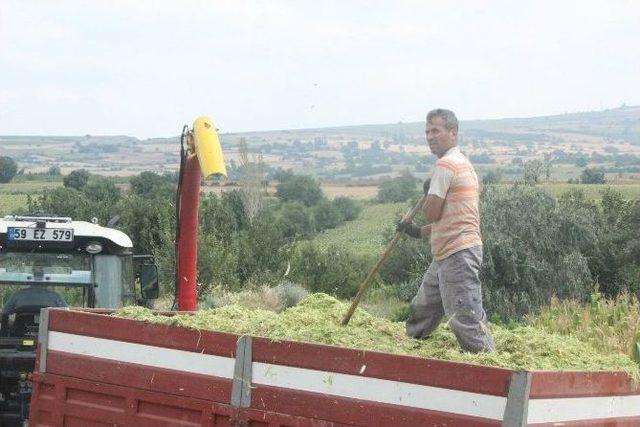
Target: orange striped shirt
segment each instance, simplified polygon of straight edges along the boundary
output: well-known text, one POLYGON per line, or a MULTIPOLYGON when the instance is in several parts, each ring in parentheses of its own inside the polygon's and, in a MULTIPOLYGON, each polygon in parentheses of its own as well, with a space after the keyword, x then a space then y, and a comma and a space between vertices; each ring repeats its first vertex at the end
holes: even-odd
POLYGON ((431 250, 435 260, 441 260, 461 250, 476 246, 482 245, 480 229, 479 206, 479 182, 473 166, 457 147, 453 147, 441 158, 437 160, 431 180, 429 193, 444 199, 442 214, 439 220, 433 223, 431 229, 431 250))

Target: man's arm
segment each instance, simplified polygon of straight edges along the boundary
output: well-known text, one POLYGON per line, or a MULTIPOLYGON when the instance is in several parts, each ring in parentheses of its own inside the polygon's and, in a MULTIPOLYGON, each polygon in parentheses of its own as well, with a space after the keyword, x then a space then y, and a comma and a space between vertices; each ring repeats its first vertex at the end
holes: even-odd
POLYGON ((426 200, 423 206, 423 212, 428 223, 437 222, 441 218, 446 195, 451 184, 454 174, 454 168, 446 161, 439 159, 436 163, 434 171, 430 181, 430 185, 428 188, 426 200))
POLYGON ((441 217, 444 204, 444 199, 437 196, 433 194, 428 194, 423 210, 424 214, 426 218, 429 223, 437 222, 441 217))

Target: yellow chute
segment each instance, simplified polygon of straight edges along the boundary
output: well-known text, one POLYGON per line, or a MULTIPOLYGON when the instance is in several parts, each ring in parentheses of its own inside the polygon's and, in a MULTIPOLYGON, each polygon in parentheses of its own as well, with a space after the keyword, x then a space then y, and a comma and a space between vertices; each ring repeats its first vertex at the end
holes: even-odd
POLYGON ((220 174, 227 176, 226 168, 219 139, 217 133, 215 125, 211 119, 205 116, 200 116, 193 122, 192 139, 196 155, 198 159, 203 177, 207 177, 213 174, 220 174))

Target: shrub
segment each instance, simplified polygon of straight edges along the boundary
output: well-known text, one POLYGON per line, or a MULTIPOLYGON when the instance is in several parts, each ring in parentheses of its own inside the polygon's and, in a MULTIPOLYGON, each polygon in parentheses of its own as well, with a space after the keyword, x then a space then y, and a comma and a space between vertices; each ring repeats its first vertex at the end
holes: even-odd
POLYGON ((417 180, 411 174, 405 174, 405 175, 382 182, 379 187, 377 196, 377 200, 382 203, 401 202, 406 201, 416 193, 416 186, 417 180))
POLYGON ((341 224, 343 220, 341 213, 331 201, 324 199, 314 206, 313 211, 314 223, 317 231, 334 228, 341 224))
POLYGON ((314 235, 316 229, 312 213, 302 202, 289 202, 283 204, 281 208, 280 223, 280 228, 285 238, 294 239, 299 237, 304 238, 309 238, 314 235))
POLYGON ((356 201, 352 199, 347 197, 342 196, 334 199, 333 204, 340 213, 343 221, 351 221, 356 219, 361 212, 362 208, 356 201))
POLYGON ((238 275, 242 283, 251 282, 263 284, 269 284, 284 273, 291 246, 283 234, 271 210, 263 209, 258 214, 250 225, 240 231, 238 235, 239 240, 238 275))
POLYGON ((499 184, 502 180, 502 172, 498 169, 488 171, 482 178, 481 181, 483 185, 488 185, 499 184))
POLYGON ((10 157, 6 156, 0 156, 0 183, 9 183, 14 177, 18 171, 18 166, 14 159, 10 157))
POLYGON ((600 168, 590 168, 586 167, 582 172, 580 178, 580 182, 583 184, 605 184, 605 174, 604 169, 600 168))
POLYGON ((281 281, 275 288, 276 292, 277 292, 282 309, 292 307, 298 304, 302 299, 306 297, 309 293, 304 287, 295 283, 288 281, 281 281))
POLYGON ((279 183, 276 188, 276 197, 283 201, 299 201, 303 203, 307 206, 312 206, 319 202, 322 199, 323 195, 318 182, 310 176, 304 175, 292 175, 285 180, 279 183))
POLYGON ((361 257, 357 257, 341 248, 335 247, 330 247, 325 251, 319 249, 309 242, 305 242, 297 247, 291 262, 291 275, 294 280, 302 285, 311 292, 324 292, 340 298, 350 298, 357 292, 358 286, 365 277, 368 271, 369 263, 361 257))
POLYGON ((583 253, 593 249, 589 236, 596 237, 596 226, 591 218, 583 215, 583 210, 575 211, 559 208, 555 200, 540 190, 515 186, 505 190, 489 187, 485 188, 481 201, 482 229, 484 240, 484 262, 481 276, 483 283, 485 305, 488 311, 503 318, 517 318, 542 306, 554 295, 583 301, 591 293, 593 280, 587 259, 583 253))
POLYGON ((231 242, 225 242, 218 240, 213 234, 205 234, 200 236, 198 244, 198 263, 197 270, 198 274, 197 281, 199 285, 198 293, 207 294, 212 287, 218 286, 226 290, 232 290, 236 291, 240 289, 240 282, 236 273, 238 264, 238 247, 231 242))
POLYGON ((89 179, 89 172, 84 169, 79 169, 73 171, 68 175, 63 178, 63 183, 64 187, 71 188, 78 190, 82 190, 87 183, 89 179))
POLYGON ((162 176, 150 171, 145 171, 136 176, 132 177, 130 180, 131 189, 133 193, 146 198, 153 197, 158 191, 164 187, 172 188, 173 183, 170 176, 162 176))

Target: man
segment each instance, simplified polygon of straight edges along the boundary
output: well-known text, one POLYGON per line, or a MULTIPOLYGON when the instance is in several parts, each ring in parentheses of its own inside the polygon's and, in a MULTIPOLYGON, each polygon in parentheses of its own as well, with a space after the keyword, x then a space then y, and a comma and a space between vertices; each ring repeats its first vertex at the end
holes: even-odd
POLYGON ((430 238, 433 260, 424 275, 422 283, 411 304, 409 317, 406 323, 407 335, 417 338, 426 338, 433 332, 444 316, 462 348, 470 352, 493 351, 494 345, 483 306, 479 274, 482 261, 482 246, 479 215, 479 184, 474 168, 457 146, 458 121, 454 113, 448 110, 437 109, 429 112, 426 118, 426 138, 431 152, 438 158, 429 185, 425 185, 426 201, 422 208, 427 220, 427 226, 419 227, 412 223, 399 223, 398 230, 417 238, 430 238))

